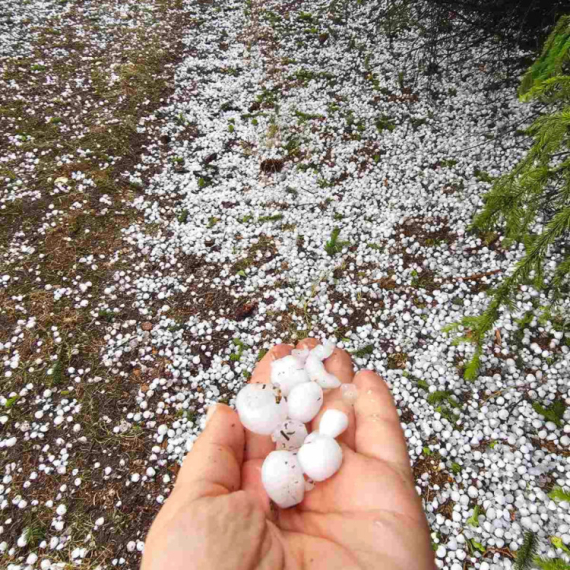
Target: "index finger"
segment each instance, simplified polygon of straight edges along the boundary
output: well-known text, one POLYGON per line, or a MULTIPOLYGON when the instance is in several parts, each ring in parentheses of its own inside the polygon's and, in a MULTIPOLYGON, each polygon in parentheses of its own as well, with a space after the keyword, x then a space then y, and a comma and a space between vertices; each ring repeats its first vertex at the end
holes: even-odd
POLYGON ((378 375, 371 371, 365 370, 356 374, 353 383, 359 388, 359 395, 354 406, 356 418, 356 428, 355 443, 357 452, 369 457, 397 465, 401 469, 411 472, 409 458, 404 434, 400 424, 400 420, 389 389, 385 382, 378 375))

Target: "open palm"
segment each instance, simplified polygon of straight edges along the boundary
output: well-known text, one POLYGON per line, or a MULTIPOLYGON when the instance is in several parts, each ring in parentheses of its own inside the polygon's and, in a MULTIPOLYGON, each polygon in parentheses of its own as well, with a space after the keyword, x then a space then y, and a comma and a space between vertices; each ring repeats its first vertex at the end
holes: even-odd
MULTIPOLYGON (((349 415, 349 428, 339 439, 343 446, 343 465, 333 477, 317 485, 297 507, 283 510, 271 505, 261 483, 261 466, 265 457, 276 448, 268 436, 259 436, 243 429, 235 412, 226 406, 217 405, 204 431, 185 460, 174 489, 152 526, 145 548, 142 570, 247 569, 330 569, 351 568, 397 570, 431 570, 435 567, 426 520, 415 490, 405 443, 398 416, 387 387, 376 374, 366 370, 354 375, 351 358, 345 351, 337 349, 325 362, 326 368, 345 382, 355 382, 361 394, 353 408, 342 400, 339 389, 326 394, 323 408, 310 428, 317 429, 321 414, 328 408, 340 409, 349 415)), ((254 371, 251 382, 269 382, 271 361, 290 353, 292 346, 278 345, 267 354, 254 371)), ((315 340, 307 339, 302 345, 315 346, 315 340)))

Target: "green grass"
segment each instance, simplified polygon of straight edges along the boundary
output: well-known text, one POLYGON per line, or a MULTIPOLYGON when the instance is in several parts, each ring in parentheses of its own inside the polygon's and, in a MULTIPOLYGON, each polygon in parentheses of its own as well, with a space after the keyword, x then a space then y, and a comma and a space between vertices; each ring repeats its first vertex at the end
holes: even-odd
POLYGON ((533 402, 532 406, 535 412, 543 417, 547 421, 553 422, 557 427, 561 428, 563 425, 563 417, 566 410, 566 404, 561 400, 556 400, 549 406, 544 406, 537 402, 533 402))
POLYGON ((392 118, 386 115, 381 115, 375 122, 375 126, 380 134, 386 130, 390 132, 394 130, 397 127, 392 118))
POLYGON ((548 496, 553 500, 556 501, 564 501, 570 503, 570 492, 568 492, 564 491, 561 487, 557 486, 552 489, 548 496))
POLYGON ((536 566, 541 570, 570 570, 570 565, 561 559, 550 559, 538 557, 535 557, 533 561, 536 566))
POLYGON ((534 533, 529 531, 525 533, 522 545, 517 552, 515 564, 514 566, 515 570, 530 570, 532 567, 538 547, 538 536, 534 533))
POLYGON ((451 465, 451 469, 452 473, 456 475, 460 474, 462 470, 462 466, 459 464, 455 462, 454 461, 451 465))
POLYGON ((467 521, 468 524, 473 527, 479 527, 479 515, 483 514, 482 511, 481 507, 479 505, 475 505, 473 512, 471 516, 467 521))
POLYGON ((455 408, 461 407, 453 398, 451 393, 446 391, 436 391, 428 395, 426 399, 430 404, 435 405, 442 403, 446 403, 455 408))
POLYGON ((489 183, 493 183, 495 179, 491 176, 490 176, 488 172, 479 169, 475 169, 474 174, 477 179, 483 182, 489 183))
POLYGON ((260 216, 258 219, 259 222, 274 222, 282 220, 285 216, 282 214, 274 214, 276 215, 260 216))
POLYGON ((258 354, 257 358, 257 362, 261 361, 268 352, 268 350, 266 349, 261 349, 258 354))
POLYGON ((333 256, 338 253, 342 251, 343 247, 350 245, 350 242, 344 241, 339 240, 341 229, 336 226, 332 231, 330 240, 326 242, 325 246, 325 250, 329 256, 333 256))
POLYGON ((373 354, 374 349, 374 345, 373 344, 369 344, 364 347, 354 351, 351 354, 356 357, 361 358, 368 356, 373 354))

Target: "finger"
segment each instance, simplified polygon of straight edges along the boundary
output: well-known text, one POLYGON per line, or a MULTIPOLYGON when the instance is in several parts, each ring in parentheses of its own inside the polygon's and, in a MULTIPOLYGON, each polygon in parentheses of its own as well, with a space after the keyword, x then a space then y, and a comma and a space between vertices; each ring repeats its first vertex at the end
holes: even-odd
POLYGON ((390 392, 386 384, 378 375, 371 371, 365 370, 356 374, 353 383, 359 388, 359 395, 354 405, 356 420, 356 451, 367 456, 395 464, 407 471, 411 469, 404 435, 400 424, 400 420, 390 392))
POLYGON ((241 467, 243 462, 244 444, 244 430, 235 411, 222 404, 217 404, 210 408, 205 428, 186 457, 177 478, 176 489, 184 488, 185 497, 193 499, 210 496, 217 496, 233 492, 240 489, 241 483, 241 467))
POLYGON ((242 489, 250 495, 254 497, 258 505, 268 518, 273 518, 273 514, 271 508, 271 503, 263 485, 261 475, 262 467, 264 460, 260 459, 254 459, 244 463, 242 471, 242 489))
MULTIPOLYGON (((341 388, 327 391, 324 396, 324 403, 319 413, 311 423, 311 431, 318 430, 322 416, 329 409, 336 409, 343 412, 348 416, 349 424, 347 430, 337 439, 353 449, 355 448, 355 419, 353 406, 345 402, 342 397, 341 388)), ((335 375, 343 383, 351 383, 354 376, 353 364, 351 357, 347 352, 339 348, 335 348, 333 353, 329 358, 324 361, 325 367, 328 372, 335 375)), ((306 339, 298 344, 297 348, 301 349, 307 347, 311 349, 319 343, 314 339, 306 339)))
MULTIPOLYGON (((255 383, 270 383, 271 375, 271 362, 276 359, 282 358, 291 353, 292 346, 281 344, 273 347, 268 352, 258 364, 253 373, 250 382, 255 383)), ((275 450, 275 445, 270 436, 259 435, 246 430, 245 433, 245 461, 249 461, 253 459, 264 459, 271 451, 275 450)))

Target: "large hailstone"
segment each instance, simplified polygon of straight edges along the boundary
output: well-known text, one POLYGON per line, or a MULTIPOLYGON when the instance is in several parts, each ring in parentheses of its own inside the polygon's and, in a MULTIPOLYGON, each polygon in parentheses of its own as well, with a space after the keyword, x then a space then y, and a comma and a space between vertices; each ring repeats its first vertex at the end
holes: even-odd
POLYGON ((310 421, 318 414, 323 403, 323 392, 321 387, 315 382, 309 382, 295 386, 290 393, 287 401, 289 418, 305 423, 310 421))
POLYGON ((329 357, 333 354, 335 348, 335 344, 327 340, 325 340, 321 345, 317 345, 313 348, 311 352, 320 359, 323 360, 329 357))
POLYGON ((342 463, 343 456, 341 447, 333 437, 316 432, 309 434, 304 443, 297 453, 297 457, 304 473, 313 480, 319 482, 327 479, 336 473, 340 467, 342 463))
POLYGON ((280 359, 274 360, 271 364, 271 383, 279 387, 286 398, 288 396, 292 388, 299 384, 309 382, 309 376, 304 367, 304 360, 293 355, 289 355, 280 359))
POLYGON ((293 349, 291 353, 291 355, 295 356, 298 359, 304 364, 310 352, 310 350, 307 346, 302 349, 293 349))
POLYGON ((326 341, 323 345, 318 345, 310 351, 305 363, 305 369, 311 381, 317 382, 323 389, 330 389, 339 387, 341 384, 340 380, 334 375, 328 372, 325 368, 323 360, 331 356, 334 350, 334 344, 326 341))
POLYGON ((329 409, 324 412, 321 418, 319 425, 319 433, 330 437, 335 438, 342 434, 347 429, 349 421, 347 414, 339 410, 333 409, 329 409))
POLYGON ((281 450, 271 452, 266 458, 262 466, 261 476, 263 485, 269 497, 281 508, 286 508, 294 506, 300 503, 303 499, 305 491, 305 482, 301 466, 295 454, 289 451, 281 450))
POLYGON ((299 421, 288 419, 275 430, 272 434, 272 441, 275 443, 278 450, 296 451, 302 446, 308 434, 305 424, 299 421))
POLYGON ((255 383, 246 385, 238 394, 236 400, 236 409, 239 415, 240 420, 244 427, 255 433, 263 435, 270 435, 287 418, 288 410, 287 402, 281 394, 279 389, 268 384, 255 383))

